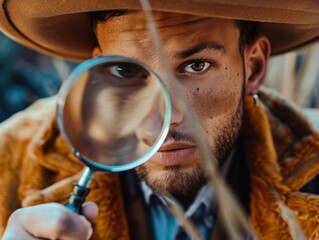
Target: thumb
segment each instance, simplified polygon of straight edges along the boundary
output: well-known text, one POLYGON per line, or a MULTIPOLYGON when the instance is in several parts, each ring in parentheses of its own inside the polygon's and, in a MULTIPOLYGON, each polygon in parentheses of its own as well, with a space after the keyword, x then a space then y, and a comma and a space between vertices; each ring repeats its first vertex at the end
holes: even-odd
POLYGON ((85 218, 91 222, 94 222, 96 219, 98 215, 98 207, 96 203, 92 202, 85 202, 82 207, 82 215, 86 217, 85 218))

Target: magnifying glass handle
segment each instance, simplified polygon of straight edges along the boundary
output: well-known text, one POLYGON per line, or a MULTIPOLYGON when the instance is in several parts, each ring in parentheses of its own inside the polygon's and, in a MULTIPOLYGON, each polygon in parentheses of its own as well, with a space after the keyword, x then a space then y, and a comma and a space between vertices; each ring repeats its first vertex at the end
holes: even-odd
POLYGON ((65 205, 67 208, 74 212, 81 214, 82 210, 82 206, 85 201, 85 199, 89 192, 89 188, 88 187, 92 178, 93 174, 93 172, 90 168, 86 167, 80 178, 78 182, 74 184, 73 192, 71 192, 69 200, 65 205))
POLYGON ((73 192, 71 192, 69 201, 65 204, 66 207, 72 211, 77 213, 80 214, 81 214, 82 210, 82 205, 85 201, 85 199, 87 195, 89 192, 89 188, 86 188, 81 186, 77 183, 74 183, 74 185, 73 192))

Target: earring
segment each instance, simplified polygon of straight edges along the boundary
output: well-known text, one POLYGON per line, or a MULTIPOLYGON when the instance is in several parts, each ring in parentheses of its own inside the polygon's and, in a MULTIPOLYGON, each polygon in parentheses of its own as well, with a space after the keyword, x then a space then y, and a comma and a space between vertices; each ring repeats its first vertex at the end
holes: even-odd
POLYGON ((253 97, 254 101, 254 106, 257 107, 258 107, 259 103, 259 98, 257 93, 254 93, 250 95, 253 97))

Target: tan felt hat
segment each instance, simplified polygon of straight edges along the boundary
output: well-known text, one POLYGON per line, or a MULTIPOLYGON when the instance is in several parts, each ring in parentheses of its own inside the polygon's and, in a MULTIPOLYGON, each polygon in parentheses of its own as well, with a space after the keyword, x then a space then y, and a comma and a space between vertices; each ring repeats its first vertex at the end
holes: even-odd
MULTIPOLYGON (((140 2, 136 0, 0 0, 1 5, 0 16, 0 29, 8 36, 26 46, 43 53, 68 59, 83 60, 91 57, 91 50, 97 44, 88 12, 104 10, 121 9, 141 9, 140 2)), ((305 45, 319 39, 319 0, 150 0, 153 10, 208 16, 231 19, 256 21, 262 23, 258 25, 257 32, 268 36, 272 45, 272 54, 279 54, 305 45)))

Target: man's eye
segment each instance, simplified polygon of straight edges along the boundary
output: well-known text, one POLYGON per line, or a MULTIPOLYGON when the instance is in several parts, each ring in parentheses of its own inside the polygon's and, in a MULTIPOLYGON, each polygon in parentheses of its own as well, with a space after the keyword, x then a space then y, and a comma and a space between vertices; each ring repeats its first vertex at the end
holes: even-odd
POLYGON ((181 72, 188 73, 199 74, 205 72, 211 65, 211 63, 204 61, 195 61, 190 63, 185 67, 183 68, 181 72))
POLYGON ((112 66, 110 70, 112 74, 120 78, 130 78, 141 77, 142 72, 136 67, 128 65, 119 65, 115 66, 112 66))
POLYGON ((149 75, 147 71, 141 67, 135 64, 125 63, 117 63, 119 64, 108 66, 110 65, 106 65, 104 69, 107 71, 107 75, 104 75, 105 79, 106 82, 110 85, 114 87, 121 88, 139 86, 145 85, 148 81, 149 75))

